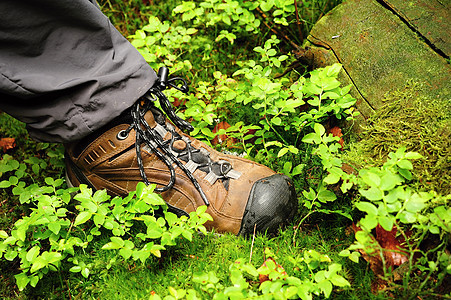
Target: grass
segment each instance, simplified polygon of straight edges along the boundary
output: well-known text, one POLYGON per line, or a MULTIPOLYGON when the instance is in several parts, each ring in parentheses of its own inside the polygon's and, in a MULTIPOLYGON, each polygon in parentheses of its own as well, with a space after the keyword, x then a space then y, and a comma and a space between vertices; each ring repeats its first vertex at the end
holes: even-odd
MULTIPOLYGON (((183 242, 165 253, 160 259, 154 258, 145 265, 138 263, 113 263, 108 270, 104 266, 114 257, 111 252, 93 249, 83 257, 94 265, 93 269, 94 273, 88 280, 67 272, 61 274, 63 281, 63 288, 59 283, 58 274, 53 274, 41 281, 35 289, 27 289, 21 296, 27 298, 61 299, 64 295, 68 298, 83 299, 93 298, 100 299, 140 299, 147 298, 153 291, 164 296, 169 286, 186 289, 192 287, 191 281, 194 273, 214 271, 219 278, 226 279, 221 282, 225 285, 231 284, 227 278, 229 273, 228 267, 239 258, 249 259, 251 255, 251 240, 227 234, 222 236, 211 234, 205 236, 196 236, 192 242, 183 242)), ((358 283, 352 291, 341 292, 334 295, 332 299, 356 299, 363 293, 369 290, 372 276, 363 262, 357 265, 348 263, 338 256, 339 252, 352 241, 353 236, 346 234, 346 227, 338 227, 333 223, 328 226, 320 225, 306 225, 298 234, 295 246, 292 241, 293 227, 283 231, 276 237, 270 237, 263 235, 257 235, 252 250, 252 262, 257 266, 261 265, 265 259, 264 254, 265 248, 270 248, 276 256, 276 261, 283 266, 288 273, 296 276, 301 274, 297 268, 287 257, 296 257, 305 249, 315 249, 323 253, 328 253, 332 260, 340 262, 351 267, 346 276, 351 281, 358 277, 358 283)), ((99 241, 99 247, 106 241, 99 241)))

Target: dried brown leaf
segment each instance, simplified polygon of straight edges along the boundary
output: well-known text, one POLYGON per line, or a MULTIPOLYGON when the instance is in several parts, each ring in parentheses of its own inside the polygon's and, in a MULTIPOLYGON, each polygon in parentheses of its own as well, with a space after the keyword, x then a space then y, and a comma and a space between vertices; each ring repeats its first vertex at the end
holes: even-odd
POLYGON ((344 146, 344 142, 343 138, 341 138, 343 135, 341 128, 340 128, 337 126, 336 126, 329 129, 329 133, 330 133, 335 137, 340 137, 340 140, 338 142, 341 146, 342 151, 344 146))
POLYGON ((0 149, 2 149, 4 153, 7 151, 16 147, 15 139, 13 138, 1 138, 0 141, 0 149))

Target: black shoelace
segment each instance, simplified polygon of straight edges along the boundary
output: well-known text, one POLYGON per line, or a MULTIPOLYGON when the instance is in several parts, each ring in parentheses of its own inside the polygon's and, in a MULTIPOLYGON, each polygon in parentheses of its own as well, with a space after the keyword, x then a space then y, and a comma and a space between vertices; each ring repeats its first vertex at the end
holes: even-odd
MULTIPOLYGON (((176 176, 173 162, 182 170, 191 181, 199 193, 206 205, 210 204, 204 192, 199 184, 192 174, 173 153, 167 145, 174 142, 174 134, 173 132, 171 140, 164 141, 164 137, 159 135, 158 131, 150 127, 144 117, 147 112, 154 107, 153 102, 158 100, 162 109, 173 123, 183 131, 191 131, 194 129, 190 123, 178 117, 175 113, 169 100, 161 91, 165 89, 169 86, 186 93, 188 92, 188 86, 186 81, 181 77, 168 78, 168 69, 165 67, 161 67, 158 73, 158 79, 152 88, 145 94, 143 98, 137 101, 132 108, 131 113, 133 121, 129 128, 118 133, 118 138, 126 138, 131 130, 134 129, 136 133, 136 140, 135 147, 137 155, 137 161, 139 168, 141 177, 146 185, 150 184, 145 171, 141 153, 141 146, 143 143, 152 150, 153 153, 166 164, 170 173, 170 179, 167 185, 155 189, 156 192, 163 192, 172 188, 175 182, 176 176)), ((188 151, 191 151, 188 146, 188 151)))

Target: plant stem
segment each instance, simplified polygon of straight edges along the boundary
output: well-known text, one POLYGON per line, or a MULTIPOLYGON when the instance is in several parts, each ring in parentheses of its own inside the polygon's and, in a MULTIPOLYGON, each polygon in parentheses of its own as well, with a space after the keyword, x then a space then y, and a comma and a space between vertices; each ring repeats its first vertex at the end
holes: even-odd
POLYGON ((295 247, 295 239, 298 231, 301 225, 306 218, 307 218, 316 211, 310 211, 309 213, 302 218, 298 224, 298 226, 297 226, 293 235, 293 244, 295 247))
POLYGON ((61 294, 63 295, 63 299, 66 299, 64 291, 64 286, 61 273, 61 272, 60 268, 58 272, 61 286, 62 292, 61 294))
POLYGON ((303 35, 302 30, 300 26, 300 22, 298 8, 297 0, 294 0, 295 10, 296 20, 299 36, 301 44, 302 44, 303 40, 303 35))
POLYGON ((290 144, 285 141, 285 140, 271 124, 267 117, 267 98, 265 93, 264 108, 264 116, 267 123, 273 131, 282 141, 285 145, 286 145, 290 144))

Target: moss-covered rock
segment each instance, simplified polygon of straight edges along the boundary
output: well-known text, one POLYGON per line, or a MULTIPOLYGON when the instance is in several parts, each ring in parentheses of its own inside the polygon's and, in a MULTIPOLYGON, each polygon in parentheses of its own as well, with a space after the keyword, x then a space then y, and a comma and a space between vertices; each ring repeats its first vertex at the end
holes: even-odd
POLYGON ((328 65, 338 61, 342 63, 345 71, 342 81, 354 84, 353 94, 358 100, 357 107, 365 118, 370 117, 374 111, 384 105, 382 101, 386 93, 401 88, 410 80, 420 83, 424 86, 420 96, 445 101, 450 101, 451 95, 451 68, 449 63, 448 48, 450 44, 446 42, 451 31, 451 18, 449 14, 450 4, 442 4, 438 1, 418 0, 414 1, 348 0, 335 8, 322 18, 313 28, 308 39, 311 47, 326 50, 325 58, 328 65), (426 17, 422 19, 411 20, 408 16, 414 17, 418 15, 426 17))
POLYGON ((421 153, 425 158, 416 163, 414 173, 419 189, 434 190, 442 194, 451 194, 451 158, 449 152, 451 144, 451 71, 449 56, 451 49, 451 26, 451 1, 409 0, 348 0, 335 8, 322 18, 313 28, 308 39, 308 47, 326 64, 341 62, 345 71, 341 73, 341 81, 345 84, 353 84, 352 94, 358 99, 357 108, 363 116, 358 125, 359 141, 352 144, 347 156, 348 163, 357 169, 370 165, 381 165, 390 151, 394 151, 401 146, 406 146, 408 150, 421 153))

